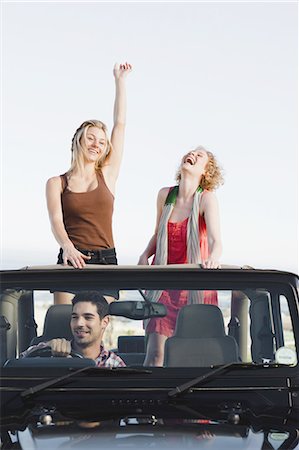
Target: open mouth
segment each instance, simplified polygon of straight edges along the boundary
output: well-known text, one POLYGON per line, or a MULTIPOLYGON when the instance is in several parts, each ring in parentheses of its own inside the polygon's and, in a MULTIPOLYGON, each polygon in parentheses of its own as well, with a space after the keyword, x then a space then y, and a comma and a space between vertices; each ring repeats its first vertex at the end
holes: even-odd
POLYGON ((82 338, 88 335, 88 332, 87 331, 77 330, 76 329, 75 334, 77 337, 82 338))
POLYGON ((99 152, 97 150, 93 149, 88 149, 89 152, 93 154, 98 155, 99 152))
POLYGON ((196 161, 190 156, 189 156, 185 159, 185 163, 188 163, 193 166, 194 165, 196 161))

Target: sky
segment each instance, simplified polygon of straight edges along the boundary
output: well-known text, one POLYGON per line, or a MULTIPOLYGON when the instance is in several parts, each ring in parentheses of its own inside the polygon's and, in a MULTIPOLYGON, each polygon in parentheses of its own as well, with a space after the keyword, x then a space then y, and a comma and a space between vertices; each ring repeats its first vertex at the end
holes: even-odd
POLYGON ((117 187, 113 227, 119 264, 136 264, 154 230, 157 191, 162 187, 175 185, 174 176, 182 156, 200 144, 214 153, 224 170, 225 184, 216 191, 220 207, 223 248, 222 263, 298 272, 298 21, 297 2, 151 2, 8 2, 2 4, 1 231, 1 268, 18 268, 25 265, 56 264, 59 247, 51 233, 45 199, 45 185, 48 178, 66 172, 70 166, 70 145, 74 131, 86 119, 99 119, 106 123, 111 131, 114 96, 113 64, 128 61, 134 67, 127 81, 128 104, 125 152, 117 187))

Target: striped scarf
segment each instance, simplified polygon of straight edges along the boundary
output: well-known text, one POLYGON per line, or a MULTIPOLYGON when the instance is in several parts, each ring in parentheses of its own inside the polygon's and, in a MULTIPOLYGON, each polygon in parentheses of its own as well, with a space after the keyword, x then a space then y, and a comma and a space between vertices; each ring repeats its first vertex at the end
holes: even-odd
MULTIPOLYGON (((157 234, 156 251, 154 263, 156 265, 167 265, 168 257, 168 222, 176 202, 177 196, 178 196, 179 186, 175 186, 169 193, 167 197, 162 211, 157 234)), ((201 264, 199 227, 199 206, 203 189, 199 186, 195 193, 191 213, 188 221, 187 230, 187 259, 188 263, 201 264)), ((148 291, 147 294, 148 299, 153 302, 157 302, 162 294, 162 291, 148 291)), ((190 291, 189 294, 188 303, 202 303, 202 301, 199 297, 196 291, 190 291)))

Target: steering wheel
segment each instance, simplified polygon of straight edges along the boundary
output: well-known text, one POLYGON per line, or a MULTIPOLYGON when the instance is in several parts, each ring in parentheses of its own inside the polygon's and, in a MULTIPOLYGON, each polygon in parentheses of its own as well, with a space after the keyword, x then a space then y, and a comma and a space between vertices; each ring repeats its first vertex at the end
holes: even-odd
MULTIPOLYGON (((38 348, 33 350, 29 353, 27 357, 53 357, 51 347, 45 347, 43 348, 38 348)), ((70 355, 71 357, 80 358, 85 358, 81 354, 76 352, 73 350, 72 349, 70 355)))

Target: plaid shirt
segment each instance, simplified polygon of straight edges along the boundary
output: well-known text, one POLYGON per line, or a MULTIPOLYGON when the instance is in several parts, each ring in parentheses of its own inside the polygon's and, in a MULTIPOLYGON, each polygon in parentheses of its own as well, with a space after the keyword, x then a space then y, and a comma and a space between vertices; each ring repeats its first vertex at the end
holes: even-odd
MULTIPOLYGON (((101 344, 100 348, 100 352, 98 356, 95 360, 97 366, 100 367, 112 368, 117 367, 125 367, 126 365, 124 362, 118 355, 111 351, 105 350, 102 344, 101 344)), ((44 342, 40 342, 39 344, 31 346, 28 349, 21 353, 19 357, 22 358, 30 356, 31 352, 38 349, 42 349, 48 347, 48 343, 44 342)))

